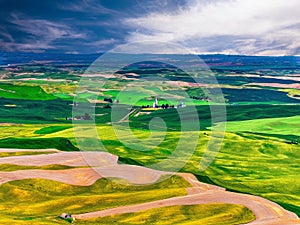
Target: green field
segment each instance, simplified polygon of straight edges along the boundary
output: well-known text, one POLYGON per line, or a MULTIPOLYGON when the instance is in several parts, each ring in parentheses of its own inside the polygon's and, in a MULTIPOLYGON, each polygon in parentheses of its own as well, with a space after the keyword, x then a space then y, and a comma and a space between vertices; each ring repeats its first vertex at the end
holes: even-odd
MULTIPOLYGON (((226 122, 237 121, 236 124, 240 124, 240 121, 261 119, 270 118, 274 118, 291 117, 299 114, 300 109, 300 105, 282 105, 257 104, 253 105, 227 105, 225 111, 223 106, 213 105, 213 114, 212 114, 211 110, 210 106, 196 106, 197 113, 199 117, 200 125, 200 130, 206 130, 212 126, 211 121, 212 115, 214 115, 214 121, 219 122, 226 122)), ((180 109, 180 113, 175 109, 161 110, 155 111, 148 115, 144 115, 137 117, 131 117, 131 126, 144 129, 145 127, 153 117, 158 117, 163 119, 167 125, 173 129, 181 130, 181 123, 186 122, 184 123, 194 122, 188 120, 192 111, 190 107, 180 109), (186 120, 180 119, 179 115, 181 115, 186 120)))
POLYGON ((70 151, 78 151, 79 149, 72 144, 71 141, 65 138, 57 137, 53 138, 9 138, 1 139, 0 142, 0 148, 11 148, 32 149, 40 149, 47 148, 45 149, 51 148, 49 149, 54 148, 59 150, 70 151))
POLYGON ((37 86, 30 86, 22 85, 20 86, 7 83, 0 83, 0 96, 4 98, 13 99, 35 100, 52 100, 56 98, 56 97, 51 94, 46 94, 48 93, 44 92, 42 88, 37 86))
POLYGON ((37 134, 49 134, 53 133, 67 129, 72 128, 71 126, 50 126, 48 127, 44 127, 40 129, 35 131, 34 133, 37 134))
POLYGON ((259 133, 267 135, 280 135, 285 136, 292 135, 297 136, 295 135, 300 135, 300 128, 299 124, 300 116, 290 116, 292 117, 275 118, 259 119, 234 122, 227 122, 226 127, 227 131, 230 132, 242 132, 259 133))

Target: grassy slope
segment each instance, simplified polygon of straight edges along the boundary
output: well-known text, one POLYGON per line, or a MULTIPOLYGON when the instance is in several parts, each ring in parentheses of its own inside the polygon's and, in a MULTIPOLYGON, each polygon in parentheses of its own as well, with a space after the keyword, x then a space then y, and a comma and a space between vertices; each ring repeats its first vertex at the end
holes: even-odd
POLYGON ((6 83, 0 83, 0 97, 15 99, 19 99, 36 100, 52 100, 56 98, 56 97, 51 94, 47 94, 41 87, 37 86, 33 86, 17 85, 6 83))
POLYGON ((191 225, 227 225, 242 224, 247 223, 255 219, 254 214, 248 209, 243 206, 239 205, 223 204, 202 204, 200 205, 174 206, 157 208, 140 212, 135 213, 131 213, 107 217, 100 218, 95 220, 83 221, 79 221, 75 222, 79 225, 105 224, 120 224, 124 225, 137 224, 142 224, 146 225, 150 224, 157 225, 170 225, 174 224, 191 225))
MULTIPOLYGON (((212 125, 211 120, 212 114, 214 117, 215 122, 222 122, 224 118, 224 113, 226 114, 225 121, 239 121, 268 118, 289 117, 297 115, 300 109, 300 105, 271 105, 260 104, 256 105, 239 105, 235 106, 231 105, 227 105, 225 112, 223 106, 215 106, 212 108, 214 111, 213 115, 211 112, 210 106, 196 106, 197 111, 200 121, 200 126, 201 130, 205 130, 212 125)), ((131 117, 131 126, 134 128, 143 129, 147 129, 149 121, 154 117, 159 117, 163 119, 169 127, 173 130, 181 130, 181 124, 183 120, 186 124, 193 123, 193 121, 190 121, 190 116, 191 108, 187 107, 186 108, 180 109, 181 121, 178 113, 176 109, 161 110, 155 111, 148 115, 142 115, 138 117, 131 117)))
POLYGON ((17 124, 15 125, 8 125, 0 126, 0 148, 7 148, 34 149, 55 148, 60 150, 69 151, 78 151, 78 149, 73 143, 74 138, 69 136, 68 137, 60 136, 60 132, 68 129, 70 133, 74 132, 70 125, 49 125, 51 124, 39 125, 17 124), (52 134, 52 136, 45 138, 48 134, 52 134))
POLYGON ((49 134, 53 133, 67 129, 72 128, 70 125, 68 126, 54 126, 44 127, 40 129, 35 131, 34 133, 37 134, 49 134))
POLYGON ((290 135, 300 135, 300 128, 299 124, 300 116, 292 116, 294 117, 274 118, 262 119, 231 122, 227 122, 226 126, 226 130, 229 132, 246 132, 268 134, 290 135))
MULTIPOLYGON (((247 138, 234 134, 227 133, 223 146, 216 159, 204 174, 209 177, 217 184, 232 190, 266 197, 276 202, 288 204, 293 207, 293 211, 300 215, 300 200, 298 196, 300 195, 300 183, 298 178, 300 158, 299 159, 300 147, 295 145, 287 144, 283 141, 279 140, 271 140, 267 138, 262 138, 255 135, 247 134, 247 138)), ((188 166, 184 169, 197 173, 196 165, 198 161, 196 156, 193 160, 192 167, 188 166)), ((291 207, 286 208, 291 209, 291 207)))
POLYGON ((49 100, 30 100, 14 99, 2 98, 0 94, 0 122, 12 123, 35 124, 56 123, 54 124, 61 123, 72 123, 64 119, 67 117, 71 117, 72 113, 72 106, 68 105, 72 102, 68 101, 64 101, 59 99, 49 100), (8 107, 8 105, 14 105, 14 107, 8 107))
MULTIPOLYGON (((235 122, 231 122, 227 123, 227 130, 231 132, 235 132, 245 138, 254 140, 261 145, 258 149, 265 159, 263 164, 259 157, 256 161, 247 159, 247 162, 252 161, 251 165, 246 168, 240 168, 241 171, 247 172, 247 180, 243 181, 241 187, 237 187, 237 185, 227 184, 227 181, 223 181, 219 180, 219 183, 235 190, 244 191, 248 191, 250 188, 257 191, 251 191, 253 192, 275 201, 279 203, 290 210, 295 212, 300 216, 300 199, 299 197, 300 183, 297 178, 297 174, 299 174, 300 170, 298 166, 300 162, 300 149, 299 145, 288 144, 290 143, 287 141, 295 141, 299 142, 300 138, 299 120, 299 116, 292 117, 263 119, 235 122), (259 171, 261 171, 256 180, 260 180, 263 175, 265 182, 256 182, 251 176, 255 176, 255 167, 259 167, 260 165, 259 171), (277 142, 271 144, 270 138, 277 142)), ((226 166, 224 162, 225 166, 221 166, 218 168, 227 171, 226 173, 232 173, 235 171, 233 166, 226 166)), ((215 171, 216 174, 221 171, 215 171)))
POLYGON ((0 171, 11 172, 9 171, 26 170, 38 169, 47 170, 56 170, 71 169, 76 167, 74 167, 63 165, 55 165, 37 166, 26 166, 10 164, 0 164, 0 171))
MULTIPOLYGON (((212 182, 232 190, 264 196, 285 206, 292 207, 294 212, 300 214, 299 208, 300 202, 298 197, 300 194, 300 183, 297 178, 299 173, 299 162, 300 146, 286 143, 286 141, 275 137, 271 137, 248 133, 226 133, 222 146, 215 160, 205 172, 199 171, 199 163, 206 148, 209 138, 209 131, 199 132, 199 144, 193 156, 183 169, 186 172, 191 172, 197 175, 211 178, 205 182, 212 182)), ((117 139, 115 132, 111 126, 99 126, 97 130, 106 149, 112 153, 122 157, 125 162, 147 166, 158 162, 168 157, 172 151, 177 145, 181 132, 168 132, 165 138, 164 133, 157 131, 150 132, 146 130, 133 130, 135 136, 124 136, 128 143, 134 142, 134 138, 138 138, 143 141, 143 147, 148 146, 148 151, 133 150, 117 139), (157 147, 155 140, 163 140, 157 147), (152 139, 147 139, 151 134, 152 139)), ((177 158, 173 158, 173 164, 169 164, 164 168, 160 168, 167 170, 175 166, 182 160, 180 156, 177 158)), ((60 135, 69 137, 73 134, 68 130, 60 132, 60 135)), ((86 127, 85 132, 87 138, 92 131, 86 127)), ((190 136, 190 131, 185 133, 190 136)), ((295 124, 297 120, 294 120, 295 124)))
POLYGON ((54 137, 56 138, 11 138, 1 139, 0 142, 0 148, 11 148, 30 149, 54 148, 59 150, 70 151, 76 151, 80 150, 76 147, 66 138, 54 137))
POLYGON ((271 103, 275 104, 282 103, 300 103, 300 101, 292 98, 288 97, 285 92, 282 92, 278 90, 270 90, 266 88, 259 89, 247 88, 243 88, 242 90, 234 88, 222 88, 222 92, 223 92, 225 98, 229 100, 230 103, 245 103, 249 104, 264 103, 271 103))
POLYGON ((46 154, 53 153, 53 151, 42 152, 34 151, 28 151, 24 152, 20 151, 21 152, 0 152, 0 157, 4 157, 17 156, 29 155, 33 155, 46 154))
POLYGON ((142 186, 134 186, 121 179, 101 179, 91 186, 86 187, 74 186, 65 184, 58 182, 40 179, 29 179, 18 181, 13 181, 0 186, 0 224, 8 224, 8 220, 13 224, 22 224, 22 221, 27 220, 31 218, 32 222, 36 222, 40 219, 51 222, 58 215, 64 212, 67 212, 72 214, 81 213, 119 206, 134 204, 172 197, 186 195, 186 190, 184 189, 190 185, 181 177, 174 176, 158 183, 142 186))

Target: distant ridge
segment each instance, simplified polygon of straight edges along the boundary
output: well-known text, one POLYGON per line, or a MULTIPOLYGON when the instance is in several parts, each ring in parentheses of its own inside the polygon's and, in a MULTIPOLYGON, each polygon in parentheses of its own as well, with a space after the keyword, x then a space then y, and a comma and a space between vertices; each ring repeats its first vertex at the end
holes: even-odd
MULTIPOLYGON (((299 60, 300 56, 261 56, 239 55, 210 54, 209 54, 204 54, 202 55, 198 55, 205 63, 213 69, 231 68, 238 69, 246 70, 254 68, 245 68, 248 67, 256 67, 255 69, 262 67, 265 69, 300 69, 299 60)), ((53 66, 76 65, 83 65, 88 66, 105 53, 87 54, 71 54, 49 53, 39 53, 17 52, 0 52, 0 66, 4 67, 10 65, 41 65, 45 66, 49 65, 53 66)), ((184 55, 168 54, 153 54, 153 57, 158 56, 163 56, 171 59, 174 58, 179 59, 184 61, 184 55)), ((190 66, 192 63, 188 62, 190 66)), ((141 54, 141 59, 143 58, 141 54)))

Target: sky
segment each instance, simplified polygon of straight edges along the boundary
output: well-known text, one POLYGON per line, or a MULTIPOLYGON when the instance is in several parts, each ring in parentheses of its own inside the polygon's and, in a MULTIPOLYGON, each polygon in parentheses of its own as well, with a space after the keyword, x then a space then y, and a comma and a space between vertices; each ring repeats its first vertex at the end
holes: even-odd
POLYGON ((267 55, 300 55, 300 0, 141 0, 19 0, 0 0, 0 51, 13 52, 33 52, 66 53, 76 54, 81 53, 96 53, 108 51, 120 45, 135 42, 154 41, 172 43, 183 47, 192 53, 201 54, 212 54, 267 55))

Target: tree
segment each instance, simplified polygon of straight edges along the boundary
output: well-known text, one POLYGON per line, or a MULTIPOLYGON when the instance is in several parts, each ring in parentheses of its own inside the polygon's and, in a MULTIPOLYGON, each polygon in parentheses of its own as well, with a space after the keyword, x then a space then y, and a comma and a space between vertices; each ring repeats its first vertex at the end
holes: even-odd
POLYGON ((104 101, 111 103, 113 102, 111 98, 104 98, 104 101))
POLYGON ((84 120, 92 120, 91 116, 87 113, 85 113, 83 117, 84 120))

